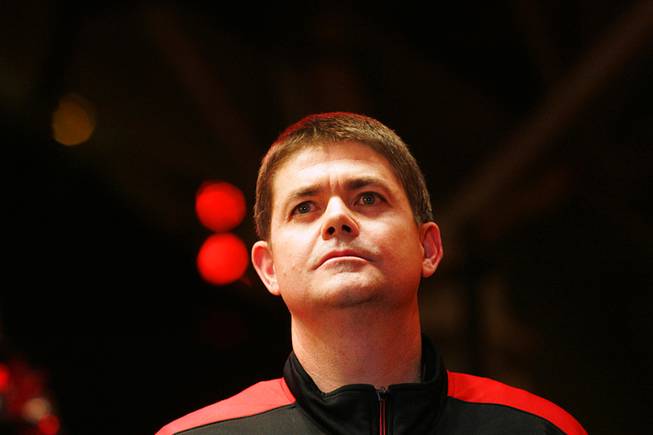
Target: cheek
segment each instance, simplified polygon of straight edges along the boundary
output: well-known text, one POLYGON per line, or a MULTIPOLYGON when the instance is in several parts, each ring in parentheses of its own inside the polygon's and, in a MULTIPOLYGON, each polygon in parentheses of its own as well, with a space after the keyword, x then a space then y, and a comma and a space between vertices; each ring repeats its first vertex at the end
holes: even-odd
POLYGON ((393 226, 393 230, 387 230, 379 235, 379 239, 384 245, 387 258, 390 259, 395 266, 405 268, 404 270, 408 270, 412 269, 419 270, 421 275, 421 266, 423 254, 418 231, 411 223, 404 223, 400 225, 393 226))
POLYGON ((413 249, 420 246, 419 239, 419 233, 417 227, 412 221, 408 221, 404 219, 398 219, 385 226, 379 236, 387 239, 391 243, 396 245, 398 249, 413 249))
POLYGON ((306 243, 306 237, 301 237, 295 234, 280 234, 278 239, 274 243, 273 252, 278 253, 274 259, 277 273, 285 279, 292 278, 292 275, 299 273, 305 268, 310 258, 310 245, 306 243))

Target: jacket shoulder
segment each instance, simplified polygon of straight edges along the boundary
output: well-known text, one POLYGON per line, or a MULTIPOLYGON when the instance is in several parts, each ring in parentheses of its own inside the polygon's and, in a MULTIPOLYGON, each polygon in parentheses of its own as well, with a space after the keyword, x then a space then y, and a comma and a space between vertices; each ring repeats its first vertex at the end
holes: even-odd
POLYGON ((236 395, 203 408, 186 415, 168 424, 159 430, 155 435, 172 435, 185 430, 221 421, 255 415, 294 403, 295 399, 282 378, 272 380, 260 382, 249 387, 236 395))
POLYGON ((454 372, 448 372, 448 396, 465 402, 500 405, 512 408, 535 415, 548 421, 568 435, 587 435, 586 431, 573 416, 557 405, 543 398, 518 388, 512 387, 492 379, 454 372))

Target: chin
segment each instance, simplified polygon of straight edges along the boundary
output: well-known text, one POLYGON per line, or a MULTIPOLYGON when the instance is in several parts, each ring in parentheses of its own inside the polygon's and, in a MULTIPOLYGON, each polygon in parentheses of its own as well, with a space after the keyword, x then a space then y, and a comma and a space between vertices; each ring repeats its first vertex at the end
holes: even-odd
POLYGON ((321 292, 322 303, 333 308, 349 308, 367 305, 377 304, 387 298, 382 289, 377 285, 357 279, 347 279, 344 277, 338 277, 340 278, 329 283, 330 285, 321 292))

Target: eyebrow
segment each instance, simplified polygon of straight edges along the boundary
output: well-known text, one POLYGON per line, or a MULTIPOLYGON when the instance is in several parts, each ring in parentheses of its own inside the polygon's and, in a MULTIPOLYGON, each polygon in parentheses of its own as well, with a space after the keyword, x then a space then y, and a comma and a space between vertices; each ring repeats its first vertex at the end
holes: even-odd
POLYGON ((384 190, 389 191, 387 184, 383 179, 377 177, 371 176, 361 176, 347 181, 345 184, 346 190, 356 190, 365 187, 369 186, 373 186, 381 188, 384 190))
MULTIPOLYGON (((362 176, 350 179, 345 182, 345 191, 352 191, 371 186, 378 187, 385 191, 387 195, 391 192, 386 182, 382 178, 371 176, 362 176)), ((318 184, 314 184, 291 191, 284 202, 284 208, 298 200, 307 197, 313 196, 319 193, 321 189, 318 184)))

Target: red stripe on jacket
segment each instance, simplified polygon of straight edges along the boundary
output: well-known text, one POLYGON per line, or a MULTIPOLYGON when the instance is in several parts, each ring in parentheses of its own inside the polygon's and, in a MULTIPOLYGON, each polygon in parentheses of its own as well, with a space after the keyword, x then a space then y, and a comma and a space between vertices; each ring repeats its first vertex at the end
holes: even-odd
POLYGON ((518 409, 538 416, 550 422, 569 435, 586 435, 587 433, 574 417, 558 406, 551 402, 521 389, 512 387, 491 379, 453 372, 448 372, 448 396, 467 402, 502 405, 518 409))
POLYGON ((254 415, 287 405, 295 403, 295 399, 282 378, 272 380, 260 382, 227 399, 223 400, 191 413, 170 423, 157 432, 156 435, 171 435, 184 430, 230 419, 254 415))

